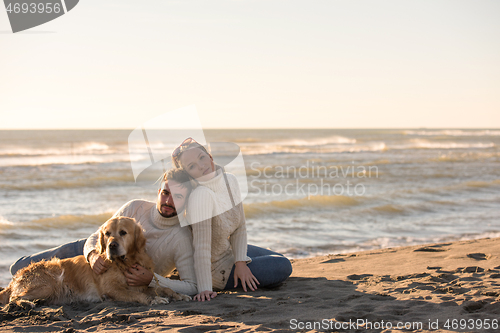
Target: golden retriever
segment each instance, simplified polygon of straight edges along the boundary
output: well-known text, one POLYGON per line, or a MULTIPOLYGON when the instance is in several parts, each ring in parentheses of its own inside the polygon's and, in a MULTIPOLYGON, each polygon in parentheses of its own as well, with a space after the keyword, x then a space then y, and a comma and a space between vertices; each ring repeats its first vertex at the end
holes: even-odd
POLYGON ((39 300, 46 304, 58 304, 82 301, 99 302, 107 298, 117 301, 132 302, 138 302, 144 304, 153 304, 168 303, 168 298, 176 300, 191 300, 189 296, 176 293, 170 289, 161 287, 150 288, 146 286, 134 287, 129 286, 123 273, 136 263, 153 271, 153 261, 147 254, 145 250, 146 241, 141 228, 133 219, 126 217, 117 217, 109 219, 99 230, 99 239, 96 250, 106 260, 110 262, 110 266, 107 271, 99 275, 93 272, 83 255, 72 258, 62 259, 53 258, 49 261, 43 261, 31 264, 27 267, 18 271, 13 278, 8 287, 0 292, 0 304, 15 302, 19 304, 28 303, 32 308, 35 304, 30 301, 39 300))

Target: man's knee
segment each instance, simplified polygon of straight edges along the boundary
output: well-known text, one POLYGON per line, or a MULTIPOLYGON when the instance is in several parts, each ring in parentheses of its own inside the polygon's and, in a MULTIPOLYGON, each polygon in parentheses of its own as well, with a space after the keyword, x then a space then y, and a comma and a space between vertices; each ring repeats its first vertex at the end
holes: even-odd
POLYGON ((26 256, 23 257, 19 259, 10 266, 10 272, 12 276, 14 276, 18 270, 19 270, 29 265, 30 264, 26 262, 26 256))

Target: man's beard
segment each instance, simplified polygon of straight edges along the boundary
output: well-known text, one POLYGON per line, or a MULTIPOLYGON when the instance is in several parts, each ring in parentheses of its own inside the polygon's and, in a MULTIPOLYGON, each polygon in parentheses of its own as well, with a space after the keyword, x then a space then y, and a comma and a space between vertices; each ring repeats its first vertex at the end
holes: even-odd
POLYGON ((177 210, 176 212, 175 207, 169 205, 163 204, 165 205, 161 205, 159 212, 160 215, 166 218, 170 218, 176 216, 177 216, 177 210), (164 207, 169 207, 173 209, 173 212, 169 214, 166 214, 168 215, 163 214, 161 210, 164 207))

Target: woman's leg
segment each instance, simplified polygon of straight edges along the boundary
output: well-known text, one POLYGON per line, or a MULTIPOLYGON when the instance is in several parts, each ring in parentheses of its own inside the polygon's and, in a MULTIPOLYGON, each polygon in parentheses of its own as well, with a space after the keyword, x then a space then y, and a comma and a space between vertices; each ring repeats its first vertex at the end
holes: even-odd
POLYGON ((49 260, 54 257, 61 259, 71 258, 79 255, 83 255, 83 250, 85 243, 87 239, 80 239, 80 240, 68 243, 55 248, 50 249, 31 255, 20 258, 15 263, 10 266, 10 271, 13 276, 16 272, 21 269, 28 266, 32 262, 38 262, 44 260, 49 260))
MULTIPOLYGON (((292 267, 290 261, 282 255, 278 253, 252 245, 248 245, 247 254, 252 260, 248 265, 252 273, 260 283, 257 287, 274 287, 280 284, 289 277, 292 272, 292 267)), ((234 264, 227 283, 225 289, 234 289, 234 264)), ((238 287, 241 287, 240 281, 238 281, 238 287)))
POLYGON ((260 256, 271 255, 276 255, 283 256, 282 254, 266 249, 256 246, 252 245, 248 244, 250 245, 247 245, 247 255, 252 258, 260 256))

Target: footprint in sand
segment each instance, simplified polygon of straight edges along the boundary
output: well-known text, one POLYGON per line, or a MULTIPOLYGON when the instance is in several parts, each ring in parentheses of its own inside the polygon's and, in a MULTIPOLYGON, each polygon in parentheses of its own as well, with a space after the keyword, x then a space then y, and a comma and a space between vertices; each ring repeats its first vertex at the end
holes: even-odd
POLYGON ((353 274, 346 277, 351 280, 366 280, 370 277, 374 275, 370 274, 359 274, 361 275, 355 274, 353 274))
POLYGON ((471 254, 467 254, 467 257, 477 260, 487 260, 491 258, 491 254, 477 253, 469 253, 471 254))
POLYGON ((441 252, 448 251, 448 249, 441 248, 440 246, 425 246, 427 247, 422 247, 414 250, 414 252, 441 252))
POLYGON ((465 311, 470 313, 477 312, 483 308, 486 304, 487 303, 483 301, 479 301, 477 302, 472 301, 470 302, 465 302, 462 307, 465 311))
POLYGON ((476 266, 469 266, 471 267, 461 268, 457 268, 456 272, 467 273, 479 273, 484 272, 484 268, 476 266))

